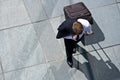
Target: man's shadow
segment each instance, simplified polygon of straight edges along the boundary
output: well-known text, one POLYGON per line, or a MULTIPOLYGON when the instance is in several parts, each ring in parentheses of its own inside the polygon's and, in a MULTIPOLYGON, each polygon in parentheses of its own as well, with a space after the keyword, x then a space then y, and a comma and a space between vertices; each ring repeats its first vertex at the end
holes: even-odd
POLYGON ((87 45, 96 44, 97 43, 105 40, 105 37, 102 31, 97 24, 95 20, 93 20, 92 28, 92 32, 93 30, 94 34, 89 36, 84 36, 84 38, 80 41, 84 44, 82 45, 87 45))
POLYGON ((79 51, 81 56, 82 55, 88 62, 84 62, 83 64, 78 61, 78 60, 73 57, 73 63, 74 63, 73 67, 82 72, 83 72, 88 80, 120 80, 120 72, 118 68, 111 62, 110 57, 109 60, 105 62, 102 58, 99 60, 98 61, 96 57, 91 55, 91 54, 81 47, 79 45, 78 49, 78 53, 79 51))

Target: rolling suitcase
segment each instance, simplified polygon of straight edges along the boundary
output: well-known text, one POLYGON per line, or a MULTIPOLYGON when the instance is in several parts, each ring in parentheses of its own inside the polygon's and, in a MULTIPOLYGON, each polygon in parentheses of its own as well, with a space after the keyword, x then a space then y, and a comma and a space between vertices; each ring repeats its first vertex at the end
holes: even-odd
POLYGON ((70 18, 80 18, 88 20, 90 23, 91 24, 93 24, 93 19, 91 14, 87 7, 85 6, 83 2, 81 2, 67 6, 64 7, 64 11, 65 17, 66 20, 70 18))

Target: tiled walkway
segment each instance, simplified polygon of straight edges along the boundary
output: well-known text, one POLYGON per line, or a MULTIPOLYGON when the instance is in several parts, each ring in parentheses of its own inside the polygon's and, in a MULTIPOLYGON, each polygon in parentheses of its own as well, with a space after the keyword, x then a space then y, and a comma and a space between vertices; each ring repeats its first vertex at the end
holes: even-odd
POLYGON ((0 80, 120 80, 120 0, 62 0, 7 0, 0 0, 0 80), (84 2, 91 12, 94 19, 94 25, 92 25, 93 30, 95 34, 91 36, 85 38, 86 44, 86 46, 83 46, 81 42, 77 44, 80 46, 78 51, 74 56, 73 61, 74 59, 74 64, 73 68, 70 68, 66 63, 66 55, 65 53, 63 39, 57 40, 56 37, 57 32, 57 28, 64 20, 63 7, 70 4, 76 3, 79 2, 84 2))

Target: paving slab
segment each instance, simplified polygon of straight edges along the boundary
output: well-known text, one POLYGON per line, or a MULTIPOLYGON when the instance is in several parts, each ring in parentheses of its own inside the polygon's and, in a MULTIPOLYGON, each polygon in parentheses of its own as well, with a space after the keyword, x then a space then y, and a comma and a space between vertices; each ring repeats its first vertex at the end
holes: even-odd
POLYGON ((120 25, 120 12, 118 7, 117 4, 113 4, 115 5, 111 5, 103 7, 102 7, 92 10, 93 17, 97 24, 101 30, 105 38, 104 41, 100 42, 99 41, 100 46, 105 47, 113 45, 118 44, 120 43, 120 38, 117 36, 120 36, 120 30, 119 32, 120 28, 118 25, 120 25))
POLYGON ((79 80, 77 79, 82 80, 88 80, 84 74, 85 73, 83 73, 78 70, 74 69, 72 73, 74 74, 72 75, 75 80, 79 80))
POLYGON ((61 48, 59 43, 56 39, 56 35, 53 30, 49 21, 50 20, 45 20, 47 21, 42 21, 38 23, 34 23, 34 27, 38 37, 41 45, 44 53, 46 57, 47 61, 56 60, 58 60, 62 57, 64 57, 64 54, 62 48, 61 48))
POLYGON ((79 53, 78 52, 76 56, 76 53, 73 57, 73 66, 74 70, 73 68, 72 71, 71 70, 73 78, 75 78, 75 80, 79 80, 77 79, 84 80, 93 80, 92 75, 91 77, 91 72, 89 68, 90 68, 90 66, 87 59, 82 55, 79 53))
POLYGON ((43 63, 47 62, 46 61, 42 48, 36 35, 36 32, 35 32, 32 24, 28 24, 30 25, 27 25, 15 28, 9 29, 2 31, 0 31, 0 55, 4 72, 17 69, 29 66, 38 64, 43 63))
POLYGON ((118 3, 119 11, 120 9, 120 3, 118 3))
POLYGON ((105 6, 108 5, 116 3, 115 2, 115 0, 109 0, 103 1, 105 0, 98 0, 100 1, 96 0, 92 1, 94 0, 70 0, 72 3, 83 2, 88 8, 89 9, 93 8, 97 8, 101 6, 105 6))
POLYGON ((0 75, 2 72, 2 68, 1 57, 0 60, 0 75))
POLYGON ((96 51, 92 52, 86 54, 88 57, 91 68, 93 74, 94 80, 120 80, 120 65, 119 58, 120 60, 120 55, 118 54, 120 50, 120 46, 114 46, 116 47, 112 47, 101 50, 96 51))
POLYGON ((90 8, 95 8, 101 6, 107 5, 115 3, 115 0, 106 0, 108 1, 100 0, 101 1, 93 0, 95 1, 91 0, 63 0, 65 1, 57 0, 53 0, 49 1, 45 0, 42 0, 43 7, 44 7, 47 14, 50 18, 53 17, 59 16, 63 14, 63 7, 65 6, 79 2, 84 2, 87 7, 90 8))
POLYGON ((72 69, 67 65, 66 60, 67 59, 62 60, 64 59, 61 60, 56 62, 50 62, 50 66, 49 69, 50 69, 53 76, 53 79, 51 80, 75 80, 73 77, 72 73, 72 69))
POLYGON ((42 20, 47 19, 47 17, 45 11, 44 11, 40 0, 23 0, 24 2, 24 4, 28 13, 28 15, 29 15, 32 22, 34 22, 42 20))
POLYGON ((0 75, 0 80, 4 80, 2 75, 0 75))
POLYGON ((46 12, 48 17, 50 18, 62 15, 63 13, 63 7, 70 4, 70 1, 68 0, 60 1, 62 0, 49 0, 51 1, 45 0, 41 0, 43 6, 46 12))
MULTIPOLYGON (((49 19, 50 23, 55 34, 55 38, 56 37, 58 30, 57 29, 60 24, 65 20, 65 17, 63 16, 59 16, 61 17, 57 17, 55 18, 49 19)), ((62 39, 55 39, 58 40, 59 44, 63 51, 64 54, 65 51, 64 40, 62 39)))
POLYGON ((117 0, 117 2, 120 2, 120 0, 117 0))
POLYGON ((51 75, 50 77, 49 74, 49 70, 47 64, 41 64, 39 65, 27 68, 20 70, 10 72, 6 73, 5 74, 5 80, 50 80, 51 75))
POLYGON ((1 0, 0 3, 0 19, 1 17, 0 22, 0 29, 10 28, 11 27, 24 24, 29 23, 31 22, 26 10, 22 0, 1 0))

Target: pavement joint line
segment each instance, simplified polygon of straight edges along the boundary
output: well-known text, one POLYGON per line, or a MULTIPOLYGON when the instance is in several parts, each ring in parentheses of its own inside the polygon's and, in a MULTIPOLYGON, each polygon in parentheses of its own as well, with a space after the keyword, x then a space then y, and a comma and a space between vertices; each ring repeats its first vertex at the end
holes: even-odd
MULTIPOLYGON (((49 19, 46 12, 45 13, 45 14, 47 18, 45 19, 34 21, 32 21, 31 17, 27 8, 25 4, 24 0, 23 1, 24 5, 27 12, 30 19, 31 23, 36 23, 48 20, 49 19)), ((43 6, 42 4, 42 9, 45 11, 43 7, 43 6)), ((40 2, 41 2, 41 1, 40 0, 40 2)))
POLYGON ((24 0, 22 0, 24 6, 27 13, 30 20, 30 22, 32 22, 31 17, 25 5, 25 4, 24 0))
POLYGON ((2 72, 4 73, 8 73, 10 72, 17 71, 27 69, 37 66, 44 64, 48 64, 46 63, 38 63, 40 64, 36 64, 24 67, 14 69, 2 72))
POLYGON ((5 80, 4 70, 2 64, 1 57, 0 59, 0 65, 2 73, 1 71, 0 75, 1 74, 3 78, 3 80, 5 80))
POLYGON ((100 8, 104 7, 117 4, 118 3, 110 3, 112 4, 107 4, 102 6, 98 6, 93 8, 88 8, 90 9, 92 9, 90 10, 100 8))
POLYGON ((15 28, 22 27, 26 25, 32 24, 30 23, 25 23, 27 24, 23 24, 14 26, 8 28, 0 29, 0 31, 3 31, 15 28))
MULTIPOLYGON (((95 51, 102 50, 103 52, 103 49, 112 48, 110 47, 120 46, 120 44, 116 44, 114 45, 113 45, 105 47, 102 48, 102 47, 98 49, 90 50, 92 51, 87 51, 86 53, 94 52, 95 51)), ((57 59, 56 61, 56 59, 48 61, 47 62, 47 63, 56 62, 61 60, 61 61, 65 59, 67 58, 65 58, 63 59, 58 59, 60 60, 57 59)), ((74 54, 74 56, 81 55, 79 54, 74 54)), ((84 51, 84 53, 85 53, 85 52, 84 51)))
POLYGON ((23 70, 26 69, 37 66, 44 64, 54 63, 55 62, 59 62, 64 60, 64 58, 57 60, 56 59, 52 60, 42 63, 40 63, 28 66, 15 69, 7 71, 4 72, 3 70, 1 74, 0 72, 0 76, 2 73, 7 73, 15 71, 23 70))
MULTIPOLYGON (((41 63, 29 66, 19 68, 7 71, 3 72, 5 74, 6 73, 10 73, 10 72, 22 70, 31 68, 37 66, 44 64, 47 64, 55 62, 63 61, 65 59, 60 59, 62 60, 56 60, 48 61, 44 63, 41 63)), ((0 75, 2 74, 1 72, 0 75)))
POLYGON ((0 29, 0 31, 2 31, 11 29, 21 27, 32 24, 34 25, 34 23, 38 23, 44 21, 46 21, 46 19, 44 20, 42 20, 34 22, 22 24, 20 25, 12 26, 8 28, 0 29))
POLYGON ((44 11, 47 18, 49 18, 45 9, 43 5, 41 0, 40 1, 41 5, 43 10, 44 11))
POLYGON ((63 17, 61 16, 62 15, 58 16, 52 18, 40 20, 32 22, 19 25, 14 26, 10 26, 9 28, 0 29, 0 31, 8 30, 11 29, 15 28, 22 27, 26 25, 33 24, 34 26, 34 23, 40 23, 38 22, 48 21, 50 19, 58 18, 59 17, 63 17))
MULTIPOLYGON (((117 7, 120 13, 120 8, 117 2, 117 7)), ((119 1, 119 3, 120 3, 120 2, 119 1)))

